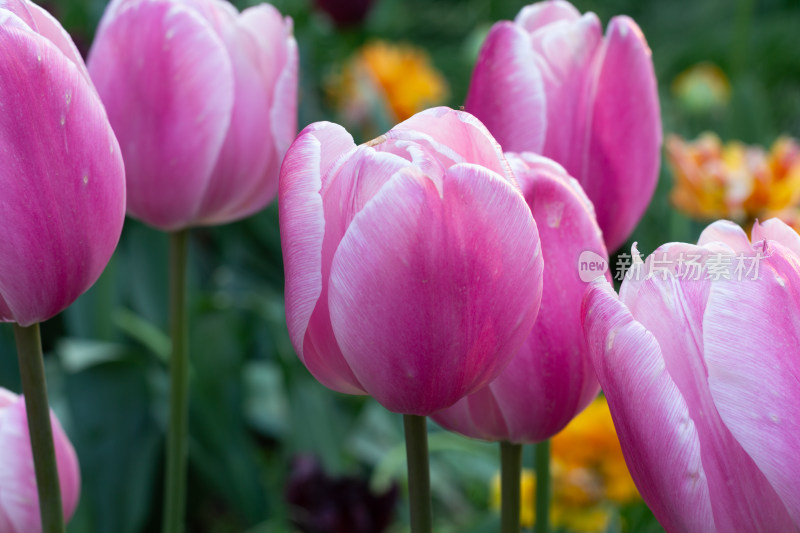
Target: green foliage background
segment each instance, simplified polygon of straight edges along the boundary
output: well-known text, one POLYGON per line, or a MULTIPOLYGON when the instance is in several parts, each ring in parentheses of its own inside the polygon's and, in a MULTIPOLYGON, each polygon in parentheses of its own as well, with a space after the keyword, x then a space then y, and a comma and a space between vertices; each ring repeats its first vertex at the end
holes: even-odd
MULTIPOLYGON (((192 392, 188 532, 289 532, 283 494, 290 459, 299 452, 312 452, 332 475, 355 474, 369 479, 376 491, 405 476, 401 421, 370 400, 336 394, 319 385, 296 358, 288 338, 283 307, 283 274, 275 204, 250 219, 225 226, 192 230, 190 255, 192 392)), ((157 531, 160 523, 169 341, 167 331, 166 236, 128 219, 117 253, 98 283, 66 312, 42 325, 51 401, 80 456, 83 481, 81 503, 69 529, 71 533, 129 533, 157 531)), ((615 14, 630 14, 641 26, 652 48, 660 90, 665 131, 693 137, 705 129, 715 129, 723 138, 768 144, 784 132, 800 137, 800 55, 796 33, 800 25, 800 3, 792 0, 679 0, 673 1, 577 0, 580 11, 594 10, 605 24, 615 14), (726 108, 704 115, 687 113, 670 95, 670 82, 678 73, 701 60, 721 65, 732 81, 732 101, 726 108)), ((340 31, 307 0, 275 0, 276 7, 293 18, 301 56, 300 128, 315 120, 342 120, 326 101, 321 82, 362 44, 372 38, 409 42, 426 49, 451 86, 450 106, 462 104, 481 37, 495 20, 512 18, 526 2, 509 0, 379 0, 363 27, 340 31)), ((496 531, 496 517, 487 509, 488 481, 497 469, 496 447, 442 432, 431 426, 432 467, 438 532, 496 531)), ((663 170, 657 194, 633 238, 645 254, 667 240, 695 241, 702 227, 677 213, 668 205, 669 175, 663 170)), ((60 0, 47 5, 86 51, 104 6, 104 0, 60 0)), ((20 391, 11 327, 3 324, 0 328, 0 386, 20 391)), ((660 530, 643 505, 624 510, 611 528, 633 531, 660 530)), ((406 502, 398 505, 396 532, 405 530, 406 502)))

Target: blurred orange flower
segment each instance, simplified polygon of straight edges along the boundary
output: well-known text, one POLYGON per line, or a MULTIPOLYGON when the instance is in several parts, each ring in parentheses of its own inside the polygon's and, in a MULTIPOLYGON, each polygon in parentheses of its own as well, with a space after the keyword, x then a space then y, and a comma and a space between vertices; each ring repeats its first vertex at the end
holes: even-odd
POLYGON ((797 206, 800 201, 800 147, 794 139, 782 137, 775 141, 769 153, 759 146, 749 146, 737 141, 723 144, 714 133, 704 133, 696 141, 688 142, 675 135, 669 136, 666 142, 666 153, 674 178, 674 186, 671 196, 672 201, 678 209, 690 216, 702 220, 727 218, 746 225, 757 218, 767 218, 772 214, 797 206))
MULTIPOLYGON (((614 505, 623 505, 637 501, 640 497, 626 465, 605 397, 598 397, 561 432, 551 439, 551 464, 552 486, 551 517, 553 527, 590 533, 605 531, 612 516, 614 505)), ((521 520, 524 527, 532 527, 535 521, 534 501, 535 485, 535 472, 525 469, 522 474, 521 497, 521 520)), ((496 509, 500 509, 500 481, 499 474, 493 479, 491 506, 496 509)))
POLYGON ((383 112, 391 124, 404 120, 424 109, 442 103, 448 95, 447 83, 439 71, 434 68, 427 53, 422 49, 405 44, 394 44, 379 40, 366 44, 350 59, 339 74, 329 79, 327 90, 334 102, 342 111, 347 119, 356 123, 370 122, 371 115, 377 112, 383 112))

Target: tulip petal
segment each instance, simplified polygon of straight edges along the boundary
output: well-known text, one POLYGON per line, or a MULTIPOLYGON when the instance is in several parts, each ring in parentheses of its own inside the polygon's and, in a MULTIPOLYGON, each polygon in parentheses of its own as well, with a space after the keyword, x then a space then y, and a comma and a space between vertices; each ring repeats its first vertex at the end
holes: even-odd
POLYGON ((582 314, 585 334, 596 372, 607 399, 630 472, 643 498, 665 530, 691 532, 716 531, 707 481, 701 457, 700 439, 686 402, 670 376, 657 340, 631 314, 615 295, 610 285, 603 280, 596 280, 587 289, 582 314))
MULTIPOLYGON (((377 150, 389 149, 391 145, 405 145, 404 141, 411 141, 409 149, 415 145, 424 145, 440 156, 437 164, 441 164, 449 159, 450 164, 465 163, 479 164, 500 175, 516 185, 516 180, 503 155, 503 150, 483 123, 471 114, 446 107, 435 107, 421 112, 394 127, 383 138, 393 142, 375 144, 377 150), (447 143, 441 143, 444 138, 447 143)), ((411 159, 424 168, 424 163, 411 159)), ((430 154, 420 153, 429 158, 430 154)), ((397 148, 392 150, 399 155, 397 148)))
POLYGON ((516 17, 514 22, 522 27, 529 33, 531 33, 555 22, 562 21, 566 21, 571 22, 579 19, 581 16, 580 12, 569 2, 562 0, 554 0, 556 1, 539 2, 523 7, 516 17))
POLYGON ((98 278, 115 248, 120 235, 124 216, 125 192, 124 172, 119 147, 95 92, 76 66, 48 40, 30 31, 4 24, 0 29, 0 49, 5 51, 0 57, 0 101, 4 104, 0 117, 0 174, 0 226, 7 229, 0 243, 0 321, 17 321, 22 326, 48 319, 68 306, 98 278))
POLYGON ((542 77, 527 34, 513 22, 503 21, 494 25, 487 36, 481 50, 474 70, 464 108, 481 120, 492 133, 505 151, 525 151, 540 152, 543 146, 549 118, 542 77))
POLYGON ((796 231, 781 220, 776 218, 772 218, 762 223, 756 221, 752 230, 752 241, 754 244, 762 240, 771 240, 779 243, 790 250, 796 255, 800 256, 800 236, 796 231))
POLYGON ((796 313, 800 299, 800 261, 787 249, 771 243, 771 257, 761 260, 757 279, 722 280, 713 284, 703 325, 709 387, 720 416, 733 435, 762 471, 784 503, 796 524, 800 524, 800 493, 796 474, 800 471, 800 362, 796 350, 800 343, 800 322, 796 313))
POLYGON ((19 17, 32 29, 50 41, 63 53, 65 57, 73 63, 86 80, 90 81, 89 75, 80 53, 69 35, 53 16, 35 3, 22 0, 0 0, 0 9, 7 9, 19 17))
POLYGON ((736 252, 742 252, 749 253, 753 250, 747 235, 739 225, 727 220, 718 220, 705 228, 702 232, 698 240, 698 246, 705 246, 715 242, 722 243, 726 245, 736 252))
MULTIPOLYGON (((628 17, 620 16, 612 19, 599 57, 602 61, 592 98, 591 117, 587 119, 588 141, 581 161, 555 158, 564 165, 568 172, 579 180, 598 210, 598 223, 603 231, 608 249, 613 251, 623 244, 648 206, 658 179, 662 133, 657 87, 650 50, 639 27, 628 17)), ((544 155, 553 156, 546 147, 544 155)), ((573 148, 562 144, 562 148, 573 148)))
POLYGON ((364 206, 397 171, 410 165, 407 161, 390 153, 380 153, 368 146, 362 145, 350 152, 349 156, 335 170, 335 174, 327 180, 322 192, 325 216, 325 233, 322 249, 322 290, 310 319, 303 347, 303 361, 314 376, 329 388, 352 394, 364 394, 363 389, 353 374, 343 356, 331 326, 328 285, 333 258, 341 240, 356 213, 364 206))
POLYGON ((462 164, 450 168, 444 176, 441 193, 431 180, 414 169, 401 171, 355 216, 336 253, 331 270, 329 302, 332 326, 345 358, 365 390, 389 410, 425 416, 450 405, 494 379, 520 347, 534 323, 541 291, 542 262, 535 222, 522 196, 501 176, 476 165, 462 164))
POLYGON ((315 351, 311 354, 319 365, 309 365, 305 348, 309 323, 323 290, 323 244, 326 226, 321 190, 328 175, 341 157, 356 148, 351 136, 339 125, 322 122, 313 124, 303 130, 288 151, 281 170, 279 211, 281 236, 286 277, 286 313, 288 330, 294 347, 299 357, 319 380, 335 390, 357 393, 362 392, 354 376, 343 380, 339 376, 353 376, 342 357, 320 357, 315 351))
MULTIPOLYGON (((4 460, 0 462, 0 525, 5 533, 29 533, 33 531, 41 531, 38 494, 24 400, 21 396, 17 402, 0 411, 0 447, 3 451, 4 460), (5 514, 9 524, 2 524, 2 517, 5 514)), ((77 458, 75 451, 55 416, 51 412, 51 420, 65 521, 70 519, 77 506, 80 489, 80 476, 77 458)))
MULTIPOLYGON (((451 406, 431 415, 432 419, 443 428, 473 438, 491 441, 509 441, 510 426, 496 399, 491 384, 464 397, 451 406)), ((512 365, 510 364, 492 384, 501 379, 512 365)), ((519 357, 518 354, 512 363, 519 357)))
POLYGON ((125 161, 128 180, 128 213, 162 230, 174 230, 187 226, 200 205, 229 127, 234 100, 234 81, 231 61, 221 40, 210 24, 194 11, 182 5, 162 0, 144 0, 124 4, 124 16, 117 16, 101 25, 89 57, 89 70, 108 111, 109 119, 117 134, 125 161))
POLYGON ((601 24, 594 13, 587 13, 574 22, 561 21, 548 26, 547 31, 533 33, 530 37, 528 46, 532 47, 536 69, 541 72, 546 96, 547 134, 542 149, 537 152, 558 162, 586 189, 585 162, 589 136, 592 88, 599 67, 598 54, 603 44, 601 24))
POLYGON ((195 216, 200 224, 218 224, 245 216, 261 208, 276 195, 278 187, 278 173, 282 157, 296 132, 296 47, 291 36, 291 22, 287 23, 273 6, 263 4, 246 10, 231 24, 223 27, 223 38, 233 65, 235 94, 230 126, 202 203, 195 216), (274 109, 277 103, 281 104, 280 150, 270 149, 276 146, 274 109), (278 88, 277 81, 282 78, 283 86, 278 88), (285 93, 290 91, 289 99, 285 93))
MULTIPOLYGON (((563 172, 554 172, 535 167, 527 172, 517 173, 526 193, 525 197, 537 223, 545 263, 542 300, 539 316, 523 347, 500 377, 490 385, 503 412, 525 413, 525 416, 508 417, 511 442, 538 442, 551 437, 566 426, 571 419, 591 402, 599 390, 581 326, 581 302, 587 285, 580 277, 578 269, 580 257, 585 252, 591 252, 608 262, 608 255, 591 206, 575 181, 563 172)), ((606 279, 612 279, 606 270, 606 279)))
POLYGON ((761 527, 768 531, 786 531, 791 522, 783 506, 767 480, 721 419, 708 387, 708 373, 703 357, 703 316, 709 288, 720 280, 686 281, 668 273, 649 276, 640 285, 635 299, 623 299, 633 317, 657 340, 666 370, 688 406, 688 413, 694 423, 700 447, 700 455, 708 486, 717 531, 757 530, 761 527))
POLYGON ((599 388, 588 354, 580 319, 582 298, 587 285, 578 275, 579 256, 589 250, 608 261, 601 233, 596 223, 591 205, 575 180, 567 176, 563 168, 548 159, 528 153, 518 154, 508 153, 507 158, 519 180, 538 228, 544 263, 542 304, 536 323, 524 344, 504 371, 487 387, 459 401, 453 406, 434 415, 434 420, 447 428, 474 438, 521 443, 539 442, 556 434, 597 395, 599 388))

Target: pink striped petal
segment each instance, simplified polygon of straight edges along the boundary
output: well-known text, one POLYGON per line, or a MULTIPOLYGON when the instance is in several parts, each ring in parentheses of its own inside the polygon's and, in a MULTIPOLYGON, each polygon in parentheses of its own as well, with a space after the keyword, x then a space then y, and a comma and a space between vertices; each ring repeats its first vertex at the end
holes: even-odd
POLYGON ((199 224, 218 224, 246 216, 259 209, 276 195, 278 187, 278 172, 282 157, 296 132, 296 47, 291 32, 291 20, 285 20, 275 8, 265 3, 246 10, 234 21, 224 27, 222 37, 230 56, 233 68, 235 93, 230 126, 203 200, 195 216, 199 224), (280 116, 273 117, 278 98, 282 100, 280 116), (281 136, 279 141, 272 136, 276 130, 281 136), (280 88, 277 81, 282 78, 284 82, 280 88), (283 123, 275 124, 276 119, 283 123))
POLYGON ((332 389, 357 394, 363 391, 339 352, 332 334, 317 342, 337 349, 332 353, 320 352, 307 337, 309 323, 323 291, 322 256, 326 225, 321 189, 343 154, 350 154, 355 148, 352 138, 341 126, 324 122, 310 125, 303 130, 288 151, 281 168, 279 212, 281 236, 286 277, 286 312, 289 334, 297 354, 317 379, 332 389))
MULTIPOLYGON (((796 525, 800 523, 800 486, 796 475, 800 470, 800 361, 796 349, 800 344, 800 320, 796 312, 800 298, 800 260, 787 249, 773 242, 764 252, 772 256, 760 261, 758 279, 722 280, 713 284, 703 325, 709 388, 722 421, 764 474, 786 506, 796 525)), ((770 529, 776 531, 790 529, 770 529)))
POLYGON ((73 63, 87 81, 90 81, 89 75, 83 60, 73 41, 61 24, 46 11, 36 4, 25 0, 0 0, 0 9, 9 10, 21 19, 32 29, 53 43, 64 55, 67 59, 73 63))
MULTIPOLYGON (((30 533, 41 531, 38 495, 24 400, 20 396, 16 402, 0 410, 0 448, 3 452, 0 462, 0 524, 4 533, 30 533)), ((61 493, 65 520, 69 520, 77 507, 80 491, 80 473, 77 457, 73 448, 56 417, 51 412, 51 419, 61 493)))
POLYGON ((617 298, 609 284, 601 279, 590 284, 584 300, 583 315, 584 329, 598 379, 606 395, 629 470, 643 498, 666 531, 716 532, 707 480, 701 455, 700 439, 686 402, 669 374, 659 345, 654 336, 632 317, 630 312, 617 298))
MULTIPOLYGON (((537 442, 553 436, 596 397, 599 387, 594 373, 581 327, 581 301, 587 285, 580 278, 578 270, 579 259, 585 251, 609 261, 602 234, 595 220, 592 206, 577 183, 563 171, 549 171, 535 165, 527 171, 518 173, 526 198, 538 227, 545 264, 541 310, 536 323, 523 348, 498 380, 491 385, 504 413, 510 404, 515 406, 511 435, 513 442, 537 442), (523 406, 510 383, 502 382, 507 378, 529 392, 523 406), (527 383, 519 381, 523 375, 527 376, 527 383)), ((607 271, 606 278, 612 280, 607 271)))
POLYGON ((399 124, 379 139, 384 138, 389 142, 375 144, 376 150, 390 150, 399 155, 398 147, 409 145, 411 161, 424 169, 425 164, 416 159, 414 149, 424 158, 438 158, 437 163, 443 170, 457 163, 470 163, 479 164, 498 174, 516 186, 516 180, 503 155, 503 150, 482 122, 469 113, 445 107, 438 107, 425 110, 399 124), (421 150, 416 146, 430 148, 430 151, 421 150))
POLYGON ((796 231, 781 220, 776 218, 772 218, 762 223, 756 221, 752 230, 752 241, 754 244, 764 240, 769 240, 777 242, 790 250, 796 255, 800 257, 800 236, 796 231))
POLYGON ((704 229, 698 240, 698 246, 706 246, 712 243, 722 243, 726 245, 736 252, 741 252, 750 253, 753 249, 745 232, 739 225, 727 220, 718 220, 704 229))
POLYGON ((399 171, 354 218, 335 255, 331 272, 329 301, 332 326, 346 360, 366 391, 391 411, 427 415, 446 407, 495 378, 519 348, 534 324, 541 287, 542 261, 535 224, 523 197, 501 176, 476 165, 459 164, 446 171, 440 192, 432 181, 414 169, 399 171))
POLYGON ((524 443, 539 442, 556 434, 597 395, 599 388, 587 351, 580 320, 582 298, 587 284, 579 278, 578 268, 579 258, 584 251, 593 252, 607 261, 607 253, 590 204, 575 180, 568 177, 562 168, 548 159, 528 153, 519 154, 507 153, 506 157, 518 178, 537 225, 541 241, 544 264, 542 304, 536 323, 521 349, 501 375, 487 387, 461 400, 452 407, 436 414, 432 417, 443 426, 474 438, 524 443))
POLYGON ((193 10, 178 3, 161 0, 128 2, 119 9, 125 16, 107 14, 109 21, 101 25, 89 57, 89 70, 108 111, 110 122, 117 134, 125 161, 128 180, 128 213, 162 230, 174 230, 190 224, 201 203, 230 124, 234 100, 233 70, 229 56, 220 38, 209 23, 193 10))
POLYGON ((541 152, 549 119, 542 76, 536 65, 536 59, 531 46, 529 36, 516 24, 505 21, 494 24, 483 45, 475 67, 465 105, 465 109, 476 116, 488 127, 505 151, 524 151, 541 152))
MULTIPOLYGON (((597 209, 598 222, 603 231, 608 249, 612 251, 621 246, 633 230, 649 203, 656 186, 660 162, 660 148, 662 140, 661 122, 656 80, 649 48, 639 27, 628 17, 621 16, 611 19, 600 56, 602 62, 595 85, 590 88, 592 92, 591 117, 587 119, 588 139, 582 161, 554 158, 563 164, 569 173, 579 180, 597 209)), ((546 146, 544 155, 552 155, 546 146)), ((548 132, 548 147, 551 138, 548 132)))
POLYGON ((582 14, 570 3, 563 0, 553 0, 555 1, 539 2, 523 7, 516 17, 514 22, 530 34, 550 24, 561 21, 566 21, 571 22, 580 18, 582 14))
POLYGON ((642 281, 634 300, 626 295, 624 301, 634 318, 657 340, 666 370, 688 407, 688 413, 694 423, 700 447, 700 455, 708 486, 717 531, 755 531, 764 526, 768 531, 786 531, 791 522, 779 499, 763 474, 722 421, 708 387, 708 373, 703 356, 703 315, 709 288, 720 281, 683 281, 669 273, 664 276, 655 274, 642 281))
POLYGON ((3 105, 0 122, 3 149, 0 153, 0 226, 6 230, 0 242, 0 321, 15 321, 24 326, 50 318, 68 306, 99 277, 118 241, 124 217, 125 182, 120 150, 96 93, 78 68, 51 41, 18 25, 4 24, 0 29, 0 49, 7 51, 0 58, 0 101, 3 105))
POLYGON ((322 249, 322 290, 308 325, 303 352, 303 361, 312 373, 324 384, 342 392, 361 394, 363 390, 344 359, 332 328, 329 309, 329 279, 334 255, 355 214, 379 191, 382 185, 401 169, 409 166, 408 161, 389 153, 380 153, 365 145, 361 145, 350 153, 345 161, 335 169, 335 174, 328 179, 322 192, 325 215, 325 233, 322 249), (340 382, 343 376, 347 378, 347 385, 339 385, 335 388, 327 384, 340 382), (354 389, 349 383, 357 384, 354 389), (324 380, 318 376, 327 376, 324 380))
POLYGON ((594 13, 587 13, 574 22, 562 21, 547 27, 547 31, 535 33, 531 36, 530 42, 536 56, 536 67, 543 72, 548 129, 546 139, 541 153, 563 165, 569 174, 579 180, 591 199, 595 189, 587 187, 586 169, 589 132, 592 126, 591 118, 592 100, 595 96, 593 87, 599 67, 598 56, 603 44, 602 26, 594 13))

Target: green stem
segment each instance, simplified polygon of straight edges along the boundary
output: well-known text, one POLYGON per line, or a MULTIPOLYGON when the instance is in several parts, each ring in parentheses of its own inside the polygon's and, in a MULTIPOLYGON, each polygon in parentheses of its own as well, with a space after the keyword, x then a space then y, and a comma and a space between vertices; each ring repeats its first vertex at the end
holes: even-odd
POLYGON ((739 0, 736 9, 735 23, 731 49, 731 72, 735 75, 740 75, 746 71, 748 60, 748 53, 750 38, 750 28, 755 4, 755 0, 739 0))
POLYGON ((53 439, 45 376, 39 324, 25 327, 15 324, 14 328, 23 392, 24 396, 40 506, 42 533, 63 533, 65 529, 57 465, 53 439))
POLYGON ((168 425, 163 533, 178 533, 183 532, 186 492, 188 413, 189 370, 188 345, 188 325, 186 309, 186 281, 188 238, 188 230, 180 230, 170 235, 170 323, 172 350, 170 364, 171 383, 170 390, 170 409, 168 425))
POLYGON ((535 445, 536 496, 535 507, 535 514, 536 518, 534 532, 537 533, 547 533, 549 526, 550 492, 550 441, 546 440, 535 445))
POLYGON ((519 533, 521 529, 520 518, 521 499, 520 490, 522 459, 522 445, 508 442, 500 442, 501 458, 501 533, 519 533))
POLYGON ((425 416, 403 415, 405 432, 409 487, 411 533, 430 533, 432 529, 432 519, 430 489, 430 481, 428 457, 427 422, 425 416))

